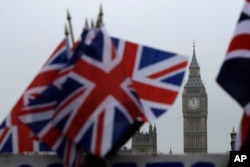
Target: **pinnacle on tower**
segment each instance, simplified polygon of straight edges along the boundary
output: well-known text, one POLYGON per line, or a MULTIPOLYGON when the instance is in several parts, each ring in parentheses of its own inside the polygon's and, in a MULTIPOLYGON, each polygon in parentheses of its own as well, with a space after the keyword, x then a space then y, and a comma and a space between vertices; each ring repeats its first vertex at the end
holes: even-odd
POLYGON ((233 126, 233 129, 230 135, 231 135, 231 140, 235 140, 236 138, 237 133, 235 131, 233 126))
POLYGON ((235 142, 237 134, 234 129, 233 127, 233 129, 230 135, 231 135, 231 150, 234 151, 235 149, 235 142))
POLYGON ((154 130, 153 128, 154 132, 155 134, 157 130, 156 129, 156 125, 154 123, 154 130))
POLYGON ((199 67, 196 56, 195 51, 195 42, 193 42, 193 54, 191 62, 189 68, 199 68, 199 67))
POLYGON ((152 131, 152 124, 150 123, 149 127, 149 131, 152 131))

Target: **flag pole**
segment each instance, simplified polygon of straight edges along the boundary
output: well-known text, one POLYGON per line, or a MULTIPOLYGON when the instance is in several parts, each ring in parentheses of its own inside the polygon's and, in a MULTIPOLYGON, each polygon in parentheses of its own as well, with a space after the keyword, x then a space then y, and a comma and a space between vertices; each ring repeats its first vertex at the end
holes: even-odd
POLYGON ((91 21, 91 28, 94 28, 94 22, 92 18, 91 21))
POLYGON ((67 38, 69 34, 68 29, 66 23, 65 25, 65 35, 67 38))
POLYGON ((96 28, 100 28, 103 23, 103 14, 102 5, 100 5, 100 8, 98 17, 96 23, 96 28))
POLYGON ((69 13, 69 10, 67 10, 67 18, 69 26, 69 30, 70 34, 73 47, 74 47, 74 42, 75 44, 74 39, 73 30, 71 22, 71 17, 69 13))
POLYGON ((88 29, 89 29, 89 24, 87 19, 85 19, 85 28, 88 29))

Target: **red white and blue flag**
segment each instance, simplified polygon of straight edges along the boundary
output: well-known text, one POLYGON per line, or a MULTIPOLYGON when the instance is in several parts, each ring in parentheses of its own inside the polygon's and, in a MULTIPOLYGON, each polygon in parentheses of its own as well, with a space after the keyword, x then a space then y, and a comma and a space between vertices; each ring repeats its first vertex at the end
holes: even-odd
POLYGON ((95 34, 96 35, 92 42, 87 46, 84 51, 80 48, 73 54, 81 54, 81 57, 62 86, 62 90, 59 101, 59 104, 54 115, 53 122, 56 127, 71 140, 80 145, 87 151, 99 156, 105 156, 110 150, 123 136, 135 120, 140 121, 146 121, 142 108, 135 89, 130 78, 127 74, 125 70, 121 55, 118 55, 112 41, 103 28, 95 34))
POLYGON ((0 152, 4 153, 8 152, 11 153, 32 152, 51 151, 48 147, 40 143, 34 139, 30 129, 19 120, 18 116, 23 109, 23 107, 27 105, 31 99, 33 99, 46 89, 47 86, 52 83, 55 77, 61 69, 69 59, 71 56, 70 51, 68 45, 67 39, 64 39, 58 46, 41 69, 39 73, 33 80, 14 106, 10 113, 0 126, 0 152))
POLYGON ((132 80, 134 87, 137 92, 145 113, 148 120, 153 121, 168 110, 173 104, 179 92, 183 79, 188 62, 187 57, 178 54, 157 49, 137 44, 132 42, 121 40, 116 38, 112 38, 113 42, 117 48, 117 52, 123 57, 123 61, 125 65, 125 69, 128 74, 132 80))
POLYGON ((249 151, 250 145, 250 0, 246 0, 238 21, 233 37, 229 45, 226 56, 218 75, 217 80, 220 86, 236 100, 242 107, 244 111, 241 122, 239 131, 238 131, 236 143, 236 150, 242 150, 249 151))
POLYGON ((29 126, 36 135, 43 141, 50 146, 54 147, 54 150, 60 150, 65 137, 77 145, 76 150, 90 152, 101 157, 106 156, 113 147, 119 143, 130 130, 137 121, 142 122, 153 120, 168 110, 176 98, 183 79, 188 62, 187 57, 172 53, 163 51, 114 38, 109 37, 104 28, 96 30, 89 31, 88 36, 92 37, 81 41, 79 45, 74 52, 73 57, 78 57, 70 71, 65 75, 61 75, 35 99, 31 100, 24 108, 25 112, 20 117, 22 121, 29 126), (44 121, 41 117, 49 119, 44 121), (49 108, 44 109, 43 105, 49 108))
MULTIPOLYGON (((53 82, 47 85, 46 89, 45 89, 38 95, 34 98, 29 100, 27 104, 19 115, 22 121, 29 127, 39 140, 43 142, 47 145, 60 156, 67 165, 72 166, 78 166, 82 162, 83 154, 83 148, 79 147, 72 141, 67 138, 59 131, 53 126, 51 121, 56 107, 60 100, 62 91, 63 85, 69 73, 75 64, 78 60, 79 56, 78 54, 73 54, 65 63, 58 73, 54 78, 53 82)), ((88 28, 85 28, 82 35, 82 40, 92 39, 91 33, 88 33, 88 28)), ((75 45, 77 46, 83 45, 79 43, 75 45)), ((75 86, 71 84, 72 88, 75 86)), ((69 90, 73 92, 73 89, 69 90)))

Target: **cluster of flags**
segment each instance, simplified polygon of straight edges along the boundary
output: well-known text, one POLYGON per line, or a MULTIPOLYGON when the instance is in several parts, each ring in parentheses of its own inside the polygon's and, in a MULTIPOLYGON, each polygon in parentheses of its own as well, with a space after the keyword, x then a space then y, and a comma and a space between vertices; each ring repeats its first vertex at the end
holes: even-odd
POLYGON ((81 40, 75 45, 74 49, 70 49, 69 43, 67 37, 62 41, 49 58, 31 83, 27 88, 0 127, 0 152, 5 153, 18 153, 48 151, 54 151, 62 158, 64 162, 70 166, 79 166, 83 161, 84 154, 90 153, 99 157, 105 157, 125 143, 128 138, 132 135, 143 122, 155 120, 169 109, 174 102, 178 94, 188 63, 187 57, 134 43, 109 36, 104 27, 104 25, 96 28, 91 28, 85 27, 81 36, 81 40))
MULTIPOLYGON (((131 136, 143 122, 153 121, 168 110, 174 102, 181 86, 188 62, 187 57, 174 53, 161 50, 112 37, 110 37, 103 26, 95 28, 85 27, 81 36, 81 40, 71 49, 67 36, 63 39, 24 92, 0 126, 0 153, 18 153, 52 151, 57 153, 67 165, 73 167, 83 163, 84 155, 90 153, 99 157, 104 157, 113 152, 131 136)), ((217 82, 242 106, 244 110, 236 144, 236 150, 249 150, 250 142, 250 79, 250 51, 250 32, 249 28, 250 22, 250 0, 246 0, 233 37, 228 49, 225 60, 219 72, 217 82)))
MULTIPOLYGON (((63 39, 24 92, 0 126, 0 153, 18 153, 52 151, 57 153, 67 165, 73 167, 83 163, 84 155, 90 153, 99 157, 104 157, 119 148, 137 129, 143 122, 153 121, 168 110, 174 102, 181 86, 188 62, 187 58, 178 54, 161 50, 112 37, 110 37, 103 26, 95 28, 84 27, 80 40, 71 50, 67 36, 63 39)), ((249 28, 250 22, 250 0, 246 0, 233 37, 228 49, 226 57, 216 81, 242 106, 244 110, 236 144, 236 150, 249 150, 250 142, 250 79, 250 51, 250 32, 249 28)))

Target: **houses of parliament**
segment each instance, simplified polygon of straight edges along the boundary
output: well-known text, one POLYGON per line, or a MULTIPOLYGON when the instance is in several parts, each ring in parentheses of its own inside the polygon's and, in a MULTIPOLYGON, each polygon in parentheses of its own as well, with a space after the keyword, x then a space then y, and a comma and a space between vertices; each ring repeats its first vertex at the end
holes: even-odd
MULTIPOLYGON (((200 71, 200 67, 197 60, 195 50, 195 46, 193 43, 193 53, 191 61, 189 66, 188 77, 187 81, 184 86, 182 94, 182 102, 183 124, 183 134, 184 138, 183 140, 184 148, 183 153, 207 153, 207 130, 208 100, 206 90, 201 78, 200 71)), ((154 127, 150 123, 148 132, 143 132, 137 131, 132 138, 131 150, 129 151, 133 154, 157 154, 157 129, 155 124, 154 127)), ((170 153, 172 152, 170 149, 170 153)))

